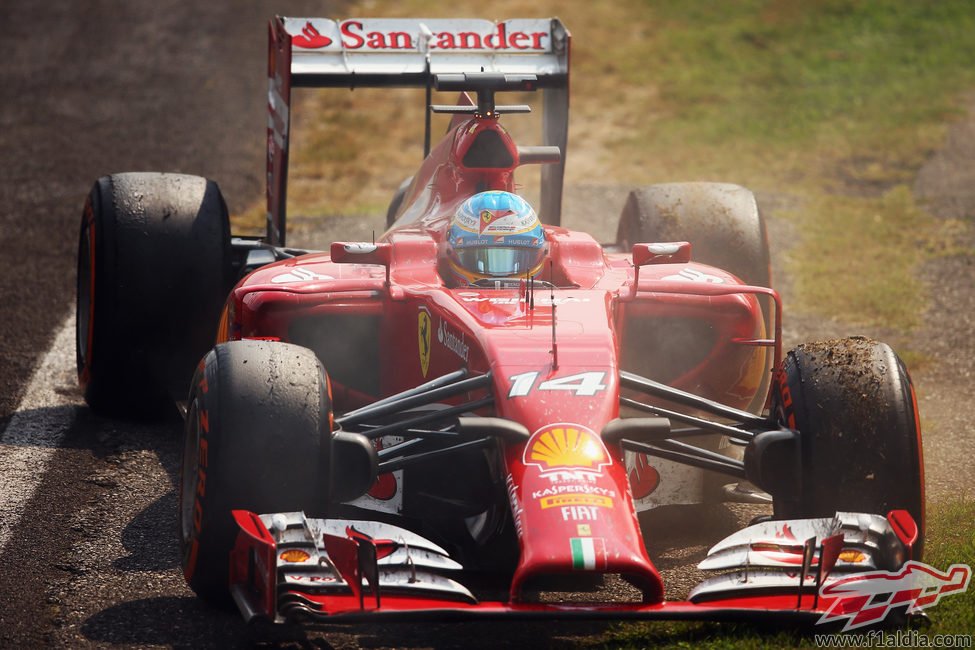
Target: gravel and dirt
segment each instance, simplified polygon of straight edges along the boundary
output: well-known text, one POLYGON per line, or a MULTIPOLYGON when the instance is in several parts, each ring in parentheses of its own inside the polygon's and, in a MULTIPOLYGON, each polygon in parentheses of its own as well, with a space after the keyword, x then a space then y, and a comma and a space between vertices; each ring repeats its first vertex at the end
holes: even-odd
MULTIPOLYGON (((214 647, 497 646, 505 639, 525 645, 569 646, 573 639, 602 630, 587 624, 549 625, 377 626, 356 632, 333 628, 315 635, 244 628, 236 614, 207 610, 183 585, 176 558, 174 485, 178 454, 178 422, 146 426, 94 417, 79 399, 70 363, 50 369, 49 389, 61 401, 41 408, 22 401, 33 375, 73 306, 77 230, 82 202, 95 177, 115 171, 156 170, 201 174, 218 180, 233 211, 242 211, 260 199, 264 174, 266 18, 274 14, 332 14, 332 6, 310 1, 202 3, 181 0, 130 2, 52 0, 45 3, 0 3, 0 41, 4 47, 0 122, 0 328, 0 437, 0 461, 32 446, 49 456, 22 518, 0 521, 13 532, 0 557, 0 647, 214 647), (57 447, 44 450, 44 438, 12 440, 6 433, 21 415, 69 422, 57 447)), ((786 196, 758 195, 769 221, 774 276, 786 302, 786 343, 857 334, 889 341, 892 336, 931 359, 914 372, 924 430, 929 499, 975 494, 973 361, 975 344, 975 100, 967 117, 949 126, 944 146, 918 171, 914 191, 934 217, 957 220, 965 253, 931 260, 916 271, 927 287, 929 306, 921 327, 908 335, 854 326, 822 316, 789 316, 788 257, 800 235, 775 213, 795 200, 786 196)), ((567 189, 565 225, 589 228, 594 204, 611 217, 594 232, 599 240, 611 242, 628 187, 590 185, 567 189)), ((698 577, 686 568, 704 549, 687 538, 658 549, 660 565, 678 593, 698 577)), ((358 218, 338 218, 330 223, 338 237, 364 239, 383 227, 358 218)), ((726 525, 748 516, 748 509, 735 509, 726 525)))

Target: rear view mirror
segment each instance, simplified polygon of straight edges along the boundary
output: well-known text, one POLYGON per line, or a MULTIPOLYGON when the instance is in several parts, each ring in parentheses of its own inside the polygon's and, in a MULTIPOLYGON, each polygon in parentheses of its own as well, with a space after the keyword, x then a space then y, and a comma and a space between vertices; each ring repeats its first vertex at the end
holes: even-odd
POLYGON ((376 243, 360 242, 332 242, 330 249, 331 261, 338 263, 367 264, 374 264, 388 267, 391 260, 391 244, 387 242, 376 243))
POLYGON ((642 243, 634 244, 632 251, 633 266, 639 266, 655 264, 689 263, 691 257, 691 244, 687 242, 667 242, 663 243, 642 243))

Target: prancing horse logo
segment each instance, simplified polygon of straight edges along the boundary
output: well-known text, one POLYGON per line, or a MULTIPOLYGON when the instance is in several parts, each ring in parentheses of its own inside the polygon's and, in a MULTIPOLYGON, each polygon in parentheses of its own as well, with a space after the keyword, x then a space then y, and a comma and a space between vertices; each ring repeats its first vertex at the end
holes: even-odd
POLYGON ((418 315, 418 345, 420 364, 423 377, 427 375, 430 360, 432 329, 432 321, 428 310, 421 306, 418 315))

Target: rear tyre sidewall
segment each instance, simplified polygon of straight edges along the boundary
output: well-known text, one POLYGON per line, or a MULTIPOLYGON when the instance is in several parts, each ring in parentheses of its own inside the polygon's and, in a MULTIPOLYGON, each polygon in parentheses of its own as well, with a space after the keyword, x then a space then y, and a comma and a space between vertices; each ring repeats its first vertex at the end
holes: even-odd
POLYGON ((191 385, 180 475, 179 518, 182 569, 189 586, 202 598, 215 605, 229 605, 228 577, 230 555, 238 530, 230 512, 237 508, 260 514, 303 511, 310 516, 322 515, 327 506, 331 429, 330 402, 324 368, 311 350, 290 344, 259 341, 236 341, 218 345, 200 362, 191 385))
POLYGON ((407 192, 411 186, 414 178, 411 176, 404 180, 397 189, 387 209, 386 220, 386 227, 389 228, 395 223, 397 216, 407 192))
POLYGON ((651 185, 631 192, 622 211, 616 239, 626 252, 636 243, 687 241, 691 243, 692 260, 730 272, 748 285, 771 287, 770 258, 765 222, 752 192, 744 187, 726 183, 686 182, 651 185))

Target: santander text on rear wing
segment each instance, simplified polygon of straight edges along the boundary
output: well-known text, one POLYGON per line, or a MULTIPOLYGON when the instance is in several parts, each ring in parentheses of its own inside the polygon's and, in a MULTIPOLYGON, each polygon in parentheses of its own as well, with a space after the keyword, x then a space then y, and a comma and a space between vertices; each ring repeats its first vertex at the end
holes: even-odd
MULTIPOLYGON (((268 244, 285 245, 285 215, 291 95, 291 87, 424 87, 430 92, 437 74, 475 72, 535 75, 535 87, 543 91, 543 144, 558 146, 564 154, 567 138, 570 35, 559 19, 514 19, 498 23, 479 19, 433 19, 385 18, 333 20, 322 18, 278 17, 271 21, 269 33, 269 64, 267 184, 268 244)), ((541 217, 549 223, 559 223, 564 162, 542 167, 541 217)))

